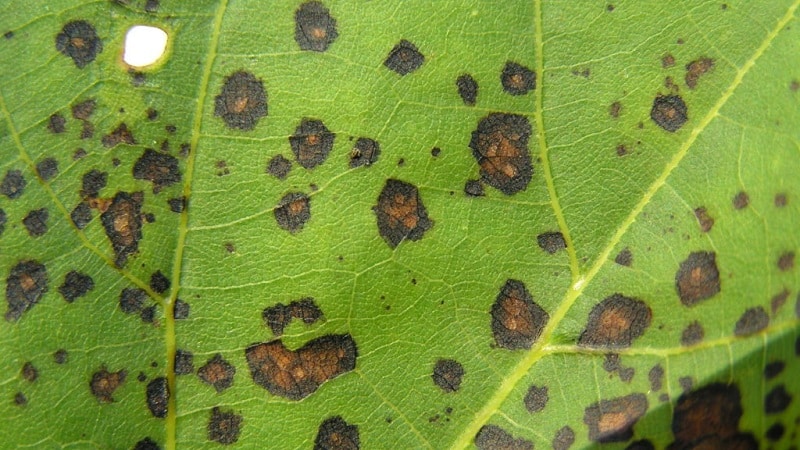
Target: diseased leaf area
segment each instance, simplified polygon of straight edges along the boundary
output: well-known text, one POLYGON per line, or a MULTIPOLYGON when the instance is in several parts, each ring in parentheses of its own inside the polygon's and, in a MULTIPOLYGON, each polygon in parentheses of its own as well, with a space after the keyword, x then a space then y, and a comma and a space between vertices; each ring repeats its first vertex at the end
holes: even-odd
POLYGON ((0 6, 0 276, 4 287, 0 333, 1 446, 39 448, 443 448, 514 449, 789 448, 800 439, 800 279, 795 256, 800 250, 800 56, 797 0, 704 2, 301 1, 206 0, 190 1, 6 2, 0 6), (125 31, 136 23, 160 26, 171 36, 164 60, 151 67, 131 69, 121 59, 125 31))

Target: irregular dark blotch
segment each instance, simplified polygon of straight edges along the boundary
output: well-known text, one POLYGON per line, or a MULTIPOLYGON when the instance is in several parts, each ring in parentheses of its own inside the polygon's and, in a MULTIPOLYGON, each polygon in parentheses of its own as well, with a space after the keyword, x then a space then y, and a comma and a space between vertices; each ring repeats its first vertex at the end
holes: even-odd
POLYGON ((47 127, 50 132, 57 134, 64 133, 66 130, 66 120, 63 115, 59 113, 54 113, 49 118, 47 127))
POLYGON ((769 441, 775 442, 780 441, 784 435, 786 430, 782 423, 779 422, 774 424, 767 429, 765 436, 769 441))
POLYGON ((249 346, 246 350, 245 354, 254 382, 268 390, 271 394, 293 400, 300 400, 315 392, 322 384, 354 369, 358 354, 356 344, 350 334, 343 335, 325 335, 310 341, 297 350, 290 350, 279 340, 249 346))
POLYGON ((458 361, 450 359, 439 359, 434 366, 432 376, 433 382, 443 391, 447 393, 456 392, 459 390, 465 373, 463 366, 458 361))
POLYGON ((92 220, 91 209, 90 205, 87 202, 83 201, 74 208, 70 214, 70 217, 73 223, 77 228, 81 230, 85 228, 92 220))
POLYGON ((441 153, 441 149, 438 147, 433 147, 431 150, 431 156, 435 158, 436 157, 438 157, 441 153))
POLYGON ((212 408, 210 419, 207 427, 208 439, 224 445, 228 445, 237 442, 240 433, 243 420, 242 416, 229 411, 224 411, 217 407, 212 408))
POLYGON ((145 438, 137 442, 132 450, 161 450, 161 447, 154 441, 150 437, 145 437, 145 438))
POLYGON ((82 125, 80 136, 81 139, 88 139, 93 138, 95 129, 93 124, 91 122, 85 121, 84 121, 82 125))
POLYGON ((615 258, 615 263, 626 267, 630 267, 632 263, 633 257, 632 253, 629 248, 625 247, 622 251, 619 252, 615 258))
POLYGON ((156 311, 156 307, 157 306, 154 305, 141 309, 140 313, 140 317, 143 323, 152 323, 155 321, 156 311))
POLYGON ((665 372, 663 368, 659 363, 651 368, 648 374, 648 378, 650 383, 650 387, 652 391, 657 391, 661 390, 664 376, 665 372))
POLYGON ((703 252, 693 252, 680 264, 679 269, 676 274, 676 288, 682 304, 689 307, 693 306, 702 301, 710 298, 720 292, 720 281, 715 252, 703 252))
POLYGON ((681 339, 681 345, 686 346, 691 346, 696 344, 700 342, 704 339, 704 330, 702 326, 698 321, 694 321, 687 326, 682 332, 681 339))
POLYGON ((291 170, 291 161, 279 154, 270 159, 267 166, 267 173, 281 180, 285 180, 291 170))
POLYGON ((81 69, 94 60, 103 49, 102 42, 98 36, 95 29, 89 22, 82 20, 76 20, 65 24, 60 33, 56 36, 55 43, 56 49, 63 54, 71 58, 76 66, 81 69))
POLYGON ((691 89, 695 89, 698 81, 700 77, 710 71, 714 68, 714 60, 707 57, 702 57, 687 64, 686 69, 685 81, 687 86, 691 89))
POLYGON ((542 411, 546 406, 549 399, 548 388, 544 386, 539 387, 531 384, 523 400, 524 405, 529 413, 534 413, 542 411))
POLYGON ((146 388, 146 399, 147 405, 152 415, 157 418, 165 418, 167 414, 169 398, 170 394, 168 386, 168 380, 164 377, 157 377, 149 382, 146 388))
POLYGON ((315 304, 314 299, 310 297, 306 297, 296 301, 292 301, 289 305, 284 305, 280 302, 274 306, 263 309, 262 316, 266 326, 268 326, 276 337, 280 337, 283 333, 285 328, 289 325, 292 319, 299 319, 307 325, 311 325, 323 317, 321 309, 315 304))
POLYGON ((780 384, 771 390, 764 398, 764 410, 766 414, 777 414, 786 410, 791 403, 793 396, 787 392, 784 384, 780 384))
POLYGON ((81 148, 77 148, 74 152, 72 157, 73 161, 77 161, 85 157, 86 157, 87 153, 85 149, 81 148))
POLYGON ((628 383, 632 380, 635 375, 635 369, 632 367, 622 367, 618 372, 619 377, 622 382, 628 383))
POLYGON ((145 11, 150 13, 157 12, 158 9, 160 5, 160 1, 158 0, 147 0, 144 7, 145 11))
POLYGON ((473 106, 476 104, 479 88, 477 81, 469 74, 461 74, 456 80, 456 84, 458 91, 458 93, 465 105, 469 106, 473 106))
POLYGON ((159 113, 156 109, 152 108, 148 108, 145 113, 148 120, 153 121, 154 121, 158 118, 159 114, 159 113))
POLYGON ((34 305, 40 301, 42 297, 49 289, 48 284, 49 279, 47 271, 44 265, 34 260, 23 260, 12 267, 6 281, 6 299, 8 304, 8 308, 4 318, 10 322, 16 321, 21 317, 23 313, 31 309, 34 305))
POLYGON ((688 448, 696 448, 695 444, 704 443, 711 448, 759 448, 757 447, 736 447, 731 444, 738 442, 747 442, 749 435, 741 434, 738 425, 743 413, 740 393, 737 385, 727 385, 720 383, 714 383, 692 392, 683 393, 678 400, 673 412, 672 430, 676 440, 668 448, 672 450, 688 448))
POLYGON ((145 300, 147 299, 147 293, 143 290, 139 288, 126 288, 121 291, 119 302, 120 309, 127 314, 133 314, 138 313, 143 309, 145 300))
POLYGON ((790 294, 789 290, 784 288, 781 292, 775 295, 771 298, 770 305, 773 317, 785 303, 788 299, 790 294))
POLYGON ((417 70, 425 61, 425 57, 417 48, 413 43, 403 39, 390 51, 384 62, 384 66, 402 76, 406 75, 417 70))
MULTIPOLYGON (((166 132, 170 134, 174 134, 177 130, 177 129, 176 125, 172 124, 168 124, 164 126, 166 132)), ((183 144, 182 147, 184 146, 188 146, 188 144, 183 144)), ((181 156, 185 156, 187 155, 183 155, 181 156)))
POLYGON ((58 349, 53 355, 54 362, 59 365, 64 364, 68 361, 68 354, 66 350, 64 349, 58 349))
POLYGON ((670 95, 666 96, 658 95, 654 100, 650 115, 651 119, 659 126, 665 130, 670 132, 674 132, 681 128, 688 119, 688 110, 686 104, 680 96, 676 95, 670 95))
POLYGON ((572 428, 568 426, 564 426, 557 431, 555 436, 552 442, 552 446, 553 450, 567 450, 574 444, 575 440, 575 434, 572 428))
POLYGON ((777 264, 778 268, 782 271, 786 271, 790 270, 794 267, 795 257, 795 253, 790 251, 782 254, 778 259, 777 264))
POLYGON ((29 211, 22 221, 28 233, 32 237, 38 237, 44 235, 48 230, 47 222, 49 217, 48 209, 40 209, 29 211))
POLYGON ((335 138, 335 134, 329 131, 321 120, 307 118, 303 118, 295 130, 294 134, 289 137, 290 146, 298 163, 303 167, 307 169, 312 169, 325 161, 333 147, 335 138))
POLYGON ((149 286, 157 293, 163 293, 170 289, 171 284, 169 279, 159 270, 151 275, 149 286))
POLYGON ((748 206, 749 202, 749 197, 747 193, 742 191, 737 193, 735 197, 733 198, 732 202, 735 209, 739 210, 744 208, 748 206))
POLYGON ((230 387, 233 383, 236 370, 233 366, 224 359, 221 354, 217 353, 203 366, 198 369, 198 377, 204 382, 214 387, 217 392, 221 392, 230 387))
POLYGON ((14 32, 12 31, 8 31, 3 34, 4 38, 8 40, 13 38, 14 36, 14 32))
POLYGON ((164 188, 180 181, 181 175, 177 158, 167 154, 158 152, 152 149, 145 149, 143 155, 138 159, 133 168, 133 175, 135 179, 147 180, 153 183, 153 193, 156 194, 164 188))
POLYGON ((186 350, 178 349, 175 354, 174 361, 174 371, 176 375, 181 375, 190 374, 194 372, 193 360, 193 353, 186 350))
POLYGON ((480 180, 468 180, 465 184, 464 191, 467 196, 472 197, 480 197, 485 196, 485 192, 484 187, 480 180))
POLYGON ((611 104, 609 108, 609 115, 613 118, 618 118, 622 110, 622 106, 621 102, 617 101, 611 104))
POLYGON ((479 450, 533 450, 534 446, 532 442, 521 438, 517 438, 498 426, 494 425, 483 425, 475 437, 474 443, 479 450))
POLYGON ((168 205, 171 211, 175 213, 182 213, 186 207, 187 201, 186 197, 181 197, 177 198, 172 198, 168 200, 168 205))
POLYGON ((644 439, 635 441, 628 445, 624 450, 656 450, 653 444, 650 440, 644 439))
POLYGON ((80 103, 73 105, 71 109, 72 117, 79 120, 87 120, 91 117, 94 112, 96 105, 96 101, 90 98, 80 103))
POLYGON ((99 196, 99 192, 107 185, 108 174, 94 169, 83 175, 82 182, 81 196, 85 198, 95 198, 99 196))
POLYGON ((416 241, 422 239, 423 235, 433 226, 433 221, 429 219, 427 212, 417 189, 414 185, 395 179, 388 179, 385 184, 378 198, 377 203, 372 209, 376 215, 378 229, 381 236, 388 245, 394 249, 404 240, 416 241))
POLYGON ((0 184, 0 194, 4 195, 8 198, 12 200, 16 199, 23 194, 27 183, 20 170, 8 170, 1 183, 0 184))
POLYGON ((767 380, 773 379, 782 373, 785 367, 785 362, 781 361, 772 361, 765 366, 764 371, 764 375, 767 380))
POLYGON ((494 339, 499 347, 511 350, 524 349, 530 349, 533 344, 540 336, 549 318, 548 313, 534 302, 530 293, 521 281, 508 279, 502 288, 491 308, 491 326, 494 339))
POLYGON ((469 146, 480 167, 480 173, 484 182, 498 189, 506 195, 512 195, 526 189, 532 178, 533 169, 528 142, 532 131, 530 122, 526 117, 514 114, 498 113, 491 113, 479 121, 477 128, 473 131, 469 146))
POLYGON ((0 210, 0 236, 2 235, 5 230, 5 225, 7 221, 7 217, 5 212, 1 207, 0 210))
POLYGON ((500 78, 504 91, 509 94, 515 96, 524 95, 536 88, 536 73, 528 68, 522 65, 512 61, 507 61, 502 71, 500 78))
POLYGON ((567 245, 561 232, 545 232, 537 236, 537 242, 540 248, 550 254, 553 254, 560 250, 565 249, 567 245))
POLYGON ((21 392, 17 392, 14 397, 14 404, 18 406, 26 406, 28 402, 28 400, 26 396, 21 392))
POLYGON ((100 215, 107 236, 111 242, 116 256, 115 263, 117 267, 123 267, 130 256, 138 251, 139 242, 142 238, 142 217, 141 208, 143 201, 143 196, 141 192, 130 193, 124 192, 117 192, 107 210, 100 215))
POLYGON ((292 233, 296 233, 300 231, 311 217, 310 204, 310 198, 305 194, 296 192, 292 192, 283 196, 274 210, 274 216, 279 226, 283 229, 292 233))
POLYGON ((578 341, 578 345, 587 347, 602 348, 623 348, 630 347, 635 339, 643 335, 651 323, 652 313, 649 307, 643 301, 633 298, 629 298, 616 293, 602 301, 593 308, 589 315, 586 328, 582 333, 578 341))
POLYGON ((356 142, 351 152, 350 156, 349 167, 354 168, 362 166, 370 166, 376 162, 380 155, 380 146, 377 141, 367 138, 359 138, 356 142))
POLYGON ((23 379, 29 382, 34 382, 38 379, 39 373, 37 368, 30 362, 26 362, 22 367, 21 372, 23 379))
POLYGON ((618 371, 622 367, 619 360, 619 355, 615 353, 609 353, 604 356, 603 369, 610 373, 618 371))
POLYGON ((690 392, 693 388, 694 382, 691 376, 686 376, 684 377, 680 377, 678 381, 681 388, 684 392, 690 392))
POLYGON ((668 53, 663 55, 661 60, 662 66, 662 68, 667 68, 671 67, 675 65, 675 60, 674 56, 668 53))
POLYGON ((712 228, 714 224, 714 220, 708 213, 706 207, 699 207, 694 209, 694 213, 699 225, 702 232, 709 232, 712 228))
POLYGON ((784 193, 779 193, 775 195, 774 199, 774 203, 775 207, 780 208, 782 208, 786 206, 788 202, 787 195, 784 193))
POLYGON ((136 141, 131 131, 130 131, 125 123, 120 123, 117 128, 110 133, 102 137, 101 141, 104 147, 108 148, 112 148, 120 144, 135 145, 136 141))
POLYGON ((747 336, 758 332, 766 328, 769 324, 769 317, 766 311, 763 307, 759 306, 758 307, 750 308, 745 311, 737 322, 734 329, 734 334, 738 336, 747 336))
POLYGON ((173 318, 176 320, 181 320, 188 319, 190 310, 190 305, 181 299, 177 299, 175 302, 173 312, 173 318))
POLYGON ((336 20, 331 16, 328 8, 318 1, 307 1, 299 6, 295 13, 295 40, 301 49, 310 51, 323 52, 335 41, 338 36, 336 25, 336 20))
POLYGON ((609 400, 603 400, 586 408, 584 413, 583 422, 589 427, 589 438, 593 441, 600 443, 621 442, 629 440, 633 435, 633 426, 646 412, 648 408, 647 397, 643 394, 636 393, 609 400))
POLYGON ((49 157, 42 160, 36 165, 36 169, 39 176, 43 181, 48 181, 54 177, 58 174, 58 163, 56 159, 51 157, 49 157))
POLYGON ((254 129, 260 119, 268 114, 267 96, 262 80, 256 78, 252 73, 245 71, 237 71, 226 78, 220 92, 215 98, 215 116, 221 117, 228 128, 247 131, 254 129))
POLYGON ((325 419, 320 425, 315 439, 314 450, 356 450, 360 449, 360 439, 358 426, 349 424, 339 416, 336 416, 325 419))
POLYGON ((94 373, 89 383, 91 392, 100 403, 109 403, 114 401, 112 395, 116 390, 125 380, 127 376, 127 371, 123 370, 116 372, 109 372, 105 367, 101 367, 101 369, 94 373))
POLYGON ((90 275, 72 270, 66 274, 63 284, 57 289, 64 299, 64 300, 70 303, 85 295, 94 288, 94 281, 90 275))

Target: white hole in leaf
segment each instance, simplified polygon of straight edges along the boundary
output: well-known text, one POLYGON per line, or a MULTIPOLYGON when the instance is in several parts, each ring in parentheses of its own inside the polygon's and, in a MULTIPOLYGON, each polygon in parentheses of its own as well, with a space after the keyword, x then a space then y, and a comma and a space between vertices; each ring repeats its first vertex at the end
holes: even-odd
POLYGON ((130 28, 127 33, 125 39, 123 59, 125 63, 133 67, 138 68, 148 66, 157 62, 163 55, 166 49, 168 37, 167 33, 163 30, 157 27, 137 25, 130 28))

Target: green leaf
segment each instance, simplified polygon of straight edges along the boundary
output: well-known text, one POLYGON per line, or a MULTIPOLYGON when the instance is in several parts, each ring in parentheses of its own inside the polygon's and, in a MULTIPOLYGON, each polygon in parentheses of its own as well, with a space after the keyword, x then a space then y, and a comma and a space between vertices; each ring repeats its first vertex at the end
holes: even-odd
POLYGON ((567 2, 384 1, 266 2, 236 0, 79 2, 38 1, 0 4, 0 273, 5 284, 4 320, 0 322, 0 442, 12 448, 214 448, 221 444, 250 448, 587 448, 690 448, 786 448, 797 439, 800 284, 796 262, 800 214, 800 43, 797 1, 567 2), (170 34, 166 55, 152 67, 130 68, 123 60, 124 33, 136 24, 158 26, 170 34))

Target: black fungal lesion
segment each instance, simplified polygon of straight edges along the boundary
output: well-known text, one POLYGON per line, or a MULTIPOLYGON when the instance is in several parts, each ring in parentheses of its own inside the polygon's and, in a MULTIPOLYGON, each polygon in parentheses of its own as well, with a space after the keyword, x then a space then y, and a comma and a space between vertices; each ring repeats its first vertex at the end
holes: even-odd
POLYGON ((312 118, 303 118, 293 134, 289 138, 290 147, 298 163, 306 169, 312 169, 321 164, 326 160, 333 147, 335 138, 335 134, 329 130, 321 120, 312 118))
POLYGON ((72 60, 77 68, 81 69, 96 59, 97 55, 102 52, 103 48, 102 42, 98 35, 94 26, 86 20, 75 20, 65 24, 61 31, 55 38, 55 46, 58 51, 72 60))
POLYGON ((407 40, 403 39, 392 48, 384 62, 384 66, 399 75, 404 76, 417 70, 425 63, 425 57, 413 43, 407 40))
POLYGON ((540 412, 545 409, 549 400, 549 390, 547 386, 541 386, 531 385, 523 398, 523 402, 526 409, 531 414, 540 412))
POLYGON ((702 301, 709 299, 713 297, 720 292, 721 288, 719 272, 716 261, 716 252, 699 251, 690 253, 686 259, 681 262, 675 278, 675 284, 677 292, 683 306, 691 307, 702 301))
POLYGON ((434 223, 428 216, 427 210, 421 198, 417 187, 409 183, 395 179, 388 179, 378 197, 377 204, 372 208, 376 216, 379 233, 390 248, 395 249, 403 240, 416 241, 422 239, 425 233, 432 228, 434 223))
POLYGON ((542 233, 537 236, 537 243, 540 248, 550 254, 554 254, 560 250, 566 249, 567 245, 564 237, 561 232, 556 231, 554 232, 548 232, 542 233))
POLYGON ((302 230, 311 217, 310 201, 310 197, 304 193, 296 192, 290 192, 283 196, 273 211, 277 224, 283 229, 293 234, 297 233, 302 230))
POLYGON ((106 148, 112 148, 120 144, 135 145, 137 142, 132 132, 128 127, 126 123, 122 122, 108 134, 103 136, 101 140, 102 145, 106 148))
POLYGON ((58 166, 58 162, 55 158, 51 157, 46 157, 37 163, 36 167, 36 171, 39 177, 43 181, 49 181, 56 176, 57 176, 59 171, 58 166))
POLYGON ((534 299, 522 281, 509 279, 501 289, 490 310, 491 320, 491 329, 495 342, 498 347, 510 350, 530 349, 540 336, 549 319, 549 314, 532 300, 534 299))
POLYGON ((753 450, 759 448, 753 434, 740 429, 739 422, 743 414, 740 391, 736 384, 713 383, 696 390, 687 392, 681 395, 673 409, 672 428, 675 440, 666 448, 673 450, 688 448, 711 448, 753 450))
POLYGON ((503 113, 491 113, 479 121, 477 128, 473 131, 469 146, 472 150, 473 156, 479 164, 481 177, 484 182, 507 195, 513 195, 526 189, 532 178, 533 170, 530 150, 528 146, 528 142, 532 132, 530 121, 525 117, 520 115, 503 113))
POLYGON ((350 169, 364 166, 368 167, 377 162, 381 152, 379 143, 373 139, 361 137, 363 138, 358 138, 350 153, 349 164, 350 169))
POLYGON ((6 280, 6 292, 7 310, 5 314, 5 319, 10 322, 15 322, 19 320, 25 312, 30 310, 34 305, 38 303, 49 289, 49 278, 47 270, 45 266, 37 261, 33 260, 22 260, 12 267, 6 280))
POLYGON ((536 88, 536 73, 527 67, 516 62, 512 61, 507 61, 501 73, 500 79, 504 91, 509 94, 515 96, 525 95, 536 88))
POLYGON ((657 95, 654 99, 650 114, 651 119, 660 127, 665 130, 671 132, 676 132, 686 123, 689 118, 687 105, 679 95, 657 95))
POLYGON ((108 173, 93 169, 92 170, 84 174, 82 178, 82 188, 80 192, 81 197, 85 199, 98 198, 101 190, 106 187, 108 178, 108 173))
POLYGON ((290 160, 279 154, 270 159, 267 165, 266 172, 269 174, 282 181, 286 179, 290 172, 292 167, 292 164, 290 160))
POLYGON ((441 389, 444 393, 451 393, 459 391, 465 374, 465 370, 462 364, 455 360, 451 359, 438 359, 434 366, 432 374, 432 379, 435 385, 441 389))
POLYGON ((9 199, 14 200, 20 197, 24 192, 27 185, 27 182, 20 170, 8 170, 0 183, 0 193, 9 199))
POLYGON ((762 331, 768 327, 769 323, 769 315, 763 307, 757 306, 758 307, 749 308, 744 312, 736 323, 734 329, 734 334, 737 336, 748 336, 762 331))
POLYGON ((153 440, 149 437, 145 437, 139 441, 134 445, 133 450, 161 450, 161 447, 153 440))
POLYGON ((177 349, 175 354, 174 361, 174 371, 175 375, 183 375, 192 374, 194 371, 194 354, 190 351, 181 349, 177 349))
POLYGON ((224 445, 229 445, 237 442, 243 425, 243 417, 237 414, 232 411, 224 410, 218 407, 213 407, 211 413, 207 427, 207 436, 209 440, 224 445))
POLYGON ((326 419, 321 423, 318 429, 314 444, 314 450, 356 450, 360 449, 360 436, 358 426, 348 423, 340 416, 334 416, 326 419))
POLYGON ((29 211, 23 219, 22 222, 30 237, 39 237, 47 233, 48 229, 47 223, 49 218, 48 210, 44 208, 29 211))
POLYGON ((94 288, 94 281, 91 276, 84 273, 72 270, 65 275, 63 284, 57 289, 66 302, 71 303, 79 298, 84 296, 94 288))
POLYGON ((120 191, 114 197, 107 209, 101 215, 101 220, 107 236, 111 242, 115 255, 115 265, 122 268, 131 256, 138 252, 139 242, 142 238, 143 216, 141 209, 144 199, 142 192, 129 193, 120 191))
POLYGON ((151 181, 153 185, 153 193, 157 194, 164 188, 176 183, 180 182, 182 177, 179 166, 178 159, 171 155, 148 148, 136 162, 133 168, 132 173, 135 179, 151 181))
POLYGON ((496 425, 489 424, 481 427, 476 435, 474 439, 474 443, 478 450, 495 450, 499 449, 520 450, 534 450, 534 443, 523 438, 517 438, 502 428, 496 425))
POLYGON ((455 84, 459 95, 466 106, 475 106, 479 91, 479 85, 473 76, 469 74, 461 74, 456 80, 455 84))
POLYGON ((228 128, 246 131, 254 129, 260 120, 268 114, 268 98, 262 80, 257 78, 253 73, 243 70, 239 70, 226 77, 220 92, 215 98, 215 116, 220 117, 228 128))
POLYGON ((264 309, 262 313, 262 318, 266 326, 270 328, 274 336, 281 337, 285 329, 293 319, 297 319, 307 325, 311 325, 324 318, 322 311, 317 305, 315 301, 312 297, 307 297, 291 302, 287 305, 280 303, 264 309))
POLYGON ((464 192, 466 196, 471 197, 482 197, 486 195, 485 190, 483 184, 480 180, 467 180, 464 187, 464 192))
POLYGON ((118 304, 119 304, 120 310, 126 314, 137 314, 141 312, 148 297, 146 292, 139 288, 126 288, 121 291, 118 304))
POLYGON ((169 391, 168 380, 164 377, 156 377, 147 384, 145 393, 146 395, 146 402, 149 410, 153 417, 160 418, 164 418, 167 416, 170 393, 169 391))
POLYGON ((325 52, 338 37, 337 24, 336 20, 332 17, 328 8, 319 1, 308 1, 301 4, 295 12, 295 41, 302 50, 320 52, 325 52))

